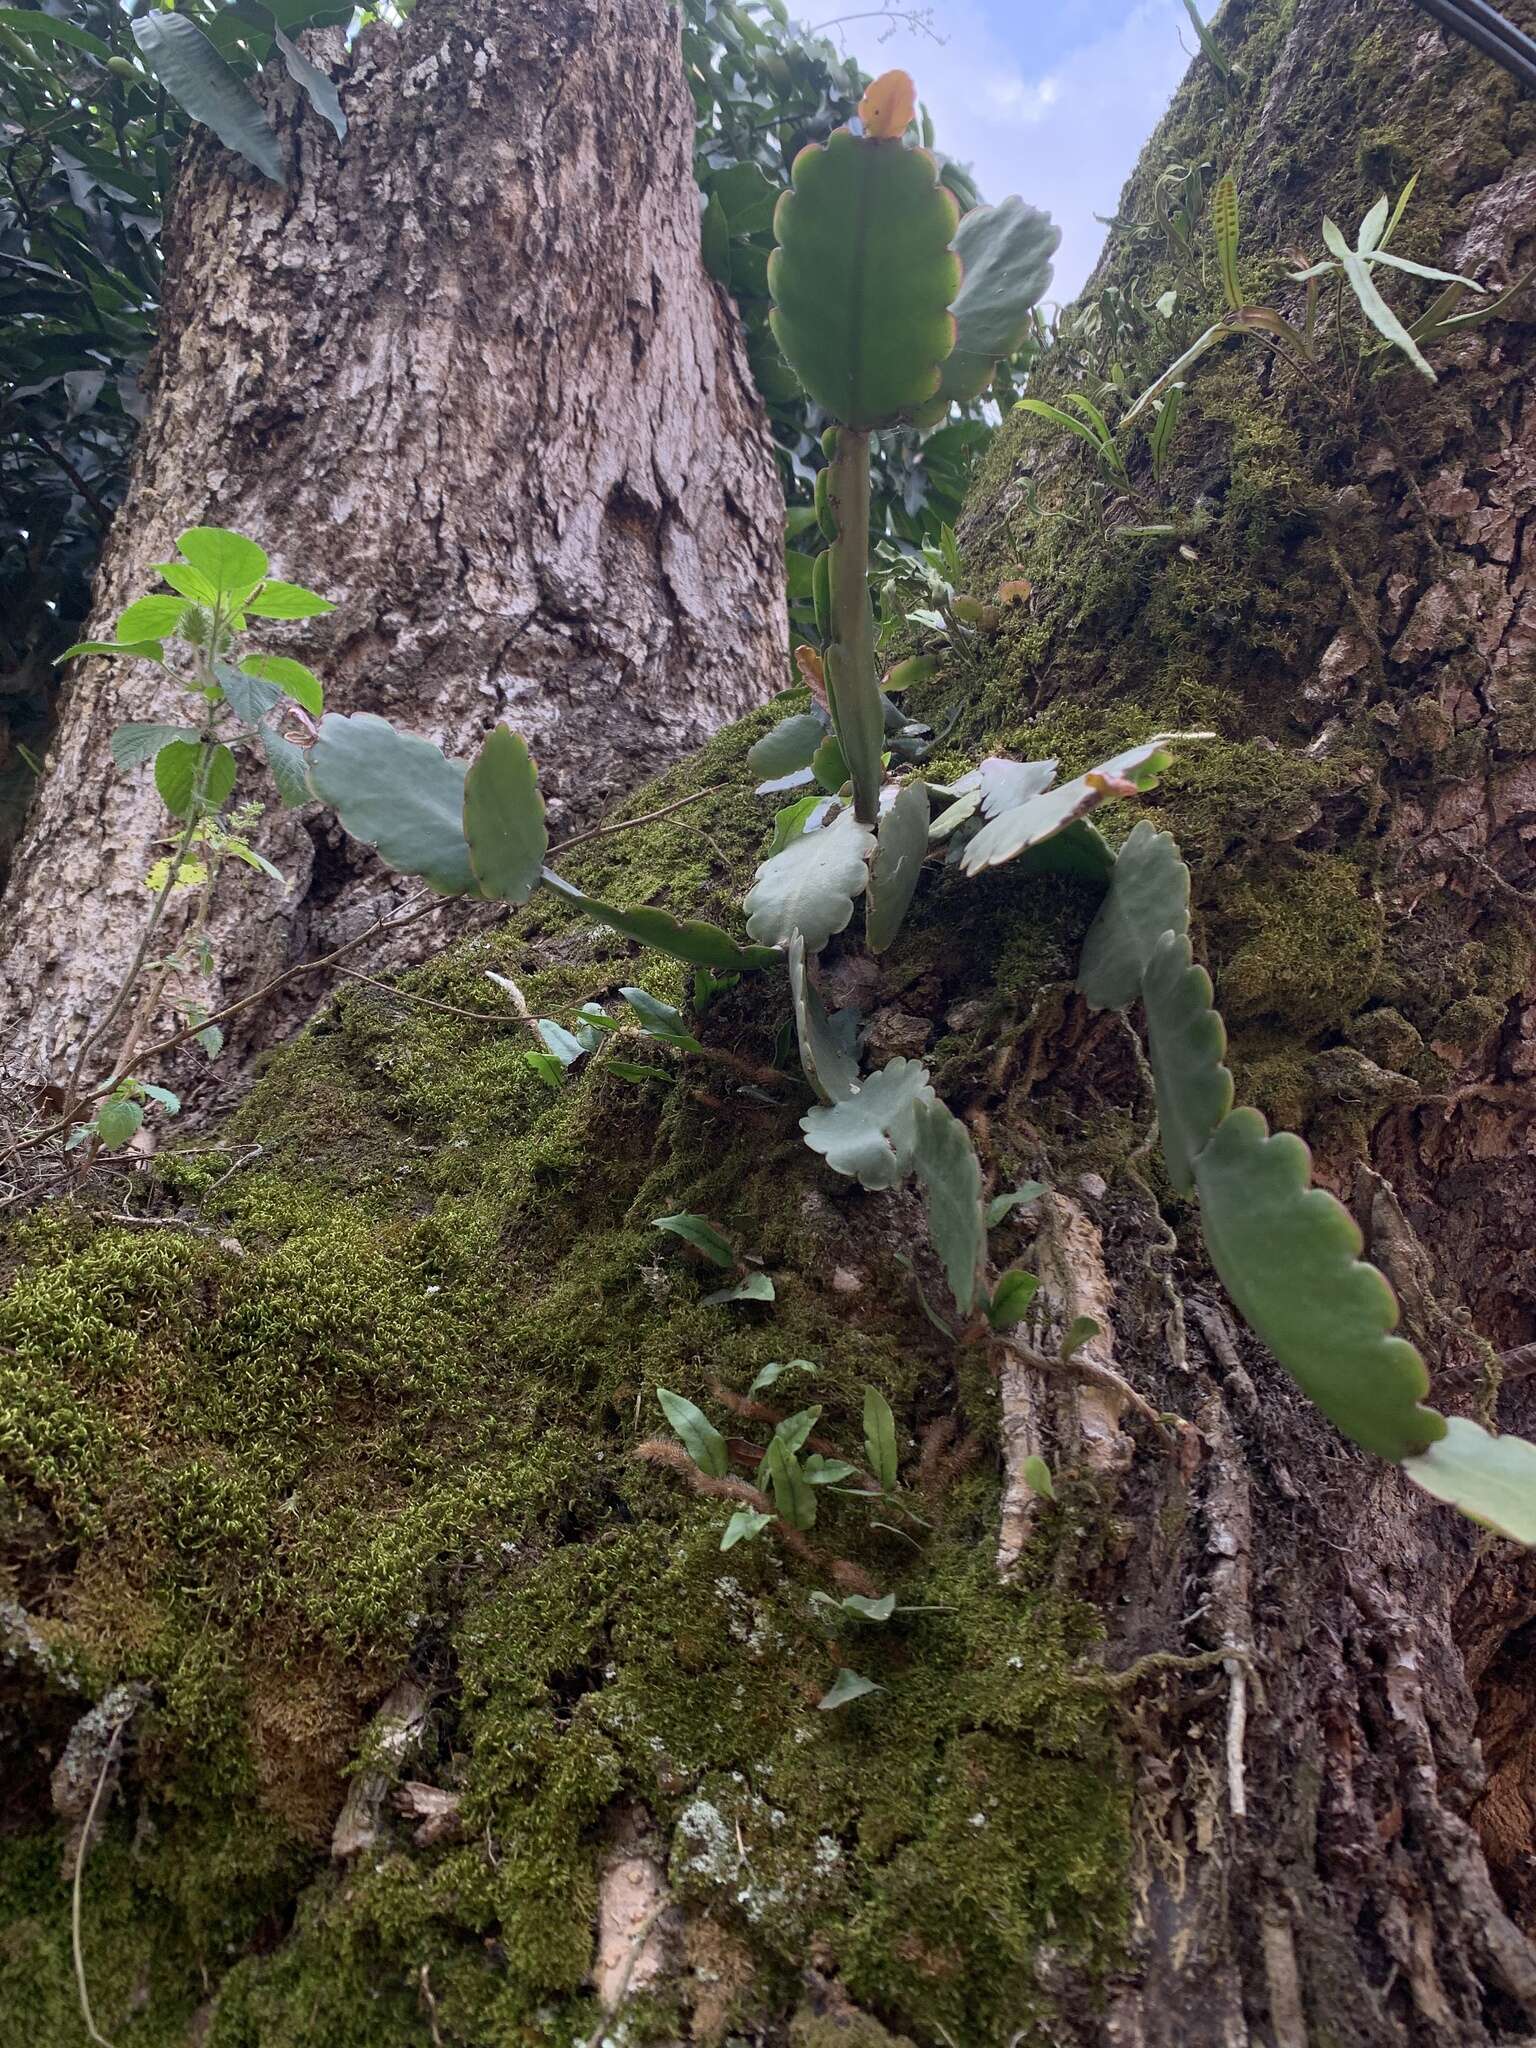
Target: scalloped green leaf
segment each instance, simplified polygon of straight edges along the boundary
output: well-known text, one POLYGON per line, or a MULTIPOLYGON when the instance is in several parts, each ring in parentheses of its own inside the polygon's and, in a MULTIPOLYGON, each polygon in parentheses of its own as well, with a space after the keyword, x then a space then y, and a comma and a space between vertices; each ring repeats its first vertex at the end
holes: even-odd
POLYGON ((1073 780, 1000 812, 971 839, 959 857, 963 871, 972 876, 1007 862, 1058 833, 1112 798, 1151 788, 1174 757, 1166 750, 1170 741, 1212 738, 1210 733, 1169 733, 1156 736, 1103 762, 1073 780))
POLYGON ((1165 929, 1154 946, 1143 977, 1142 992, 1147 1014, 1149 1058, 1154 1077, 1161 1142, 1171 1182, 1183 1194, 1195 1185, 1195 1161, 1233 1105, 1233 1078, 1223 1063, 1227 1037, 1221 1017, 1212 1005, 1212 985, 1205 970, 1193 964, 1189 938, 1165 929))
POLYGON ((131 21, 131 31, 145 63, 175 100, 195 119, 208 125, 226 147, 241 154, 278 185, 286 182, 279 143, 259 103, 230 68, 196 23, 186 16, 156 11, 131 21))
POLYGON ((809 1148, 826 1158, 831 1169, 859 1181, 867 1190, 876 1191, 894 1186, 913 1166, 917 1105, 935 1100, 926 1068, 919 1061, 897 1058, 866 1079, 855 1094, 826 1108, 813 1108, 799 1122, 809 1148))
POLYGON ((809 977, 804 936, 797 931, 792 936, 786 951, 800 1059, 806 1078, 824 1103, 850 1099, 859 1087, 858 1061, 839 1043, 818 993, 809 977))
POLYGON ((1422 1452, 1403 1460, 1403 1470, 1416 1485, 1484 1526, 1527 1546, 1536 1546, 1536 1445, 1515 1435, 1493 1435, 1468 1418, 1450 1416, 1445 1423, 1445 1435, 1422 1452))
POLYGON ((309 779, 316 796, 334 810, 348 834, 377 849, 384 862, 401 873, 423 876, 431 888, 448 895, 478 893, 462 822, 467 764, 449 759, 432 742, 400 732, 376 714, 330 714, 323 717, 315 744, 309 751, 309 779))
POLYGON ((791 187, 780 197, 773 217, 777 246, 768 264, 772 332, 804 387, 832 418, 860 431, 890 424, 935 396, 956 333, 949 307, 960 284, 960 263, 949 245, 958 225, 958 207, 939 182, 935 159, 898 141, 858 137, 845 127, 800 151, 793 164, 791 187))
POLYGON ((758 868, 754 885, 745 898, 748 933, 763 944, 785 946, 796 931, 802 932, 808 953, 819 952, 833 934, 844 930, 851 919, 854 902, 868 884, 867 858, 875 848, 875 834, 846 810, 821 830, 799 833, 758 868))
POLYGON ((537 769, 523 739, 508 728, 499 724, 486 740, 463 782, 462 829, 474 873, 484 897, 517 905, 526 902, 541 879, 548 842, 544 802, 538 786, 537 769))
POLYGON ((750 748, 747 755, 747 765, 755 775, 768 780, 774 780, 808 767, 827 734, 826 721, 808 712, 794 714, 782 720, 750 748))
POLYGON ((1412 1459, 1446 1434, 1445 1418, 1422 1404, 1430 1383, 1423 1362, 1411 1343, 1392 1334, 1399 1316, 1392 1291, 1379 1270, 1361 1260, 1362 1238, 1349 1213, 1326 1191, 1310 1186, 1310 1155, 1300 1139, 1289 1133, 1270 1134, 1263 1116, 1249 1107, 1228 1114, 1195 1162, 1204 1236, 1212 1263, 1244 1319, 1308 1396, 1351 1439, 1393 1461, 1412 1459))
POLYGON ((1142 820, 1134 827, 1115 860, 1109 890, 1083 945, 1078 988, 1093 1008, 1128 1009, 1139 996, 1144 972, 1163 931, 1185 938, 1189 930, 1190 873, 1173 838, 1142 820))
POLYGON ((961 221, 952 245, 962 264, 962 281, 951 308, 956 324, 955 346, 943 365, 939 392, 928 404, 919 425, 942 419, 951 402, 975 399, 989 386, 999 360, 1013 355, 1032 334, 1031 312, 1050 286, 1053 256, 1062 236, 1048 215, 1013 195, 997 205, 973 208, 961 221))
POLYGON ((876 854, 870 870, 866 916, 866 939, 870 952, 878 954, 887 949, 897 935, 913 900, 927 854, 930 806, 926 787, 919 779, 906 784, 879 820, 876 854))
POLYGON ((591 897, 547 867, 541 876, 546 886, 597 924, 603 925, 651 949, 693 965, 734 972, 756 971, 778 963, 780 955, 768 946, 742 946, 725 931, 702 920, 680 919, 665 910, 648 906, 622 907, 591 897))
POLYGON ((958 1311, 968 1316, 977 1301, 986 1247, 981 1170, 967 1126, 942 1103, 932 1097, 915 1102, 913 1164, 925 1190, 930 1236, 942 1262, 958 1311))

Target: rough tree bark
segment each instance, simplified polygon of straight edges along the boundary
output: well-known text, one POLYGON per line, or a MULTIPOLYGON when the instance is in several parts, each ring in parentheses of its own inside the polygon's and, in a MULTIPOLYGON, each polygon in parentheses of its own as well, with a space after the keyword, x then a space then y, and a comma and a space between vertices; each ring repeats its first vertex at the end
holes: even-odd
MULTIPOLYGON (((322 38, 350 123, 342 144, 286 83, 272 91, 291 176, 285 189, 262 180, 200 130, 171 210, 162 326, 134 474, 103 565, 90 635, 101 638, 189 523, 225 524, 259 538, 283 573, 328 593, 341 609, 290 638, 325 679, 333 708, 374 710, 461 751, 500 717, 522 729, 539 754, 555 826, 572 828, 771 691, 780 675, 779 485, 731 313, 699 262, 690 101, 679 70, 676 14, 660 0, 542 0, 527 6, 429 4, 399 32, 374 27, 345 55, 338 37, 322 38)), ((119 776, 106 749, 118 722, 166 715, 169 695, 155 672, 96 661, 79 666, 5 907, 0 988, 10 1066, 44 1072, 64 1055, 119 982, 144 913, 143 874, 164 821, 146 769, 119 776)), ((375 864, 319 821, 276 814, 259 837, 288 880, 284 891, 226 885, 215 921, 212 1007, 351 936, 394 896, 375 864)), ((312 982, 235 1028, 232 1051, 267 1042, 316 996, 312 982)))
MULTIPOLYGON (((809 1159, 788 1101, 702 1059, 672 1092, 584 1072, 552 1097, 494 1033, 411 999, 467 1004, 493 961, 559 1015, 638 977, 681 1000, 682 981, 544 910, 432 966, 401 996, 349 994, 255 1093, 223 1159, 165 1169, 132 1228, 61 1212, 18 1246, 0 1384, 0 1454, 14 1483, 0 1727, 17 1788, 0 1862, 0 1986, 50 2048, 72 2041, 67 1880, 93 1785, 116 1797, 85 1874, 87 1966, 116 2036, 249 2048, 524 2047, 629 2038, 818 2048, 1523 2048, 1535 2034, 1533 1566, 1340 1442, 1236 1323, 1203 1261, 1196 1218, 1159 1177, 1144 1070, 1123 1020, 1089 1016, 1071 987, 1092 891, 1003 874, 970 887, 936 876, 890 954, 828 960, 830 994, 870 1010, 873 1043, 931 1059, 999 1189, 1033 1175, 1050 1191, 994 1236, 994 1259, 1038 1272, 1049 1323, 1094 1314, 1092 1362, 1129 1382, 1065 1380, 979 1332, 948 1342, 922 1307, 945 1299, 914 1199, 862 1196, 809 1159), (741 1397, 764 1362, 794 1357, 830 1448, 858 1453, 863 1386, 886 1390, 927 1531, 866 1528, 828 1502, 807 1556, 757 1544, 718 1554, 724 1502, 690 1497, 666 1447, 631 1456, 665 1385, 750 1437, 776 1412, 741 1397), (713 1308, 649 1225, 683 1208, 711 1216, 775 1275, 773 1306, 713 1308), (807 1619, 810 1588, 891 1587, 907 1610, 886 1632, 807 1619), (840 1663, 887 1686, 834 1716, 814 1704, 840 1663), (1055 1506, 1031 1491, 1023 1460, 1038 1450, 1055 1471, 1055 1506)), ((1192 376, 1165 493, 1131 450, 1143 507, 1108 503, 1093 465, 1032 421, 1013 421, 973 498, 966 541, 974 587, 1021 567, 1035 597, 979 655, 950 660, 922 703, 968 745, 1088 764, 1145 730, 1208 723, 1222 734, 1146 807, 1183 840, 1242 1096, 1313 1139, 1319 1176, 1351 1204, 1451 1407, 1536 1429, 1530 1132, 1536 1028, 1530 925, 1536 473, 1528 306, 1437 348, 1438 384, 1325 347, 1315 374, 1235 343, 1192 376), (1174 546, 1105 530, 1173 521, 1174 546)), ((1215 310, 1197 264, 1173 267, 1149 200, 1169 166, 1232 159, 1245 197, 1244 268, 1254 298, 1283 288, 1268 257, 1421 172, 1401 249, 1502 282, 1533 260, 1536 114, 1497 73, 1389 0, 1229 0, 1219 28, 1232 80, 1199 62, 1149 149, 1101 277, 1149 304, 1176 282, 1191 337, 1215 310)), ((596 852, 582 878, 728 917, 764 838, 741 758, 756 718, 663 782, 661 796, 732 780, 730 793, 596 852)), ((773 977, 712 1002, 701 1036, 761 1068, 789 1006, 773 977)), ((1150 311, 1114 344, 1142 383, 1182 344, 1150 311)), ((1046 368, 1048 393, 1093 372, 1091 346, 1046 368)))

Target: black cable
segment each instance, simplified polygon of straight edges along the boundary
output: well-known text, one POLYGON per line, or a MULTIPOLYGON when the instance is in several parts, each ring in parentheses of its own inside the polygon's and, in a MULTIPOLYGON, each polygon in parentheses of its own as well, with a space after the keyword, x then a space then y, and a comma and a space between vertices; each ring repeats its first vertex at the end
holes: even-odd
POLYGON ((1536 92, 1536 41, 1516 27, 1485 0, 1416 0, 1417 6, 1502 66, 1527 88, 1536 92))

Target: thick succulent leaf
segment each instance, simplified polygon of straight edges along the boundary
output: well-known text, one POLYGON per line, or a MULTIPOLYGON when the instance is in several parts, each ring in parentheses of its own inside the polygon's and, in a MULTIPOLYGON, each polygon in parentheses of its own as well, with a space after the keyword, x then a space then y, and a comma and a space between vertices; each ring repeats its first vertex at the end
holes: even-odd
POLYGON ((959 218, 954 198, 937 182, 937 165, 926 152, 907 148, 899 141, 856 137, 847 128, 835 130, 825 146, 811 143, 794 160, 791 188, 781 196, 773 218, 778 245, 768 266, 773 335, 807 391, 833 419, 862 430, 890 423, 934 396, 956 332, 949 308, 960 281, 960 263, 949 246, 959 218))
POLYGON ((1493 1435, 1468 1418, 1446 1418, 1446 1434, 1425 1451, 1404 1461, 1403 1470, 1418 1486, 1482 1524, 1518 1542, 1536 1547, 1536 1444, 1512 1435, 1493 1435))
POLYGON ((735 972, 753 971, 777 964, 780 955, 766 946, 742 946, 722 929, 701 920, 681 920, 665 910, 648 906, 620 907, 589 896, 547 867, 541 876, 546 886, 597 924, 604 925, 645 946, 698 967, 735 972))
POLYGON ((152 12, 132 21, 131 29, 143 60, 168 91, 192 117, 210 127, 225 145, 243 156, 276 183, 285 183, 282 157, 277 138, 256 100, 192 19, 169 12, 152 12))
POLYGON ((1195 1162, 1204 1236, 1213 1265, 1245 1320, 1312 1400, 1354 1441, 1394 1461, 1410 1459, 1446 1434, 1445 1419, 1421 1404, 1428 1389, 1428 1375, 1414 1346, 1391 1334, 1397 1322, 1397 1304, 1383 1275, 1359 1258, 1363 1240, 1348 1212, 1328 1193, 1309 1185, 1310 1156, 1300 1139, 1289 1133, 1270 1134, 1260 1113, 1244 1107, 1228 1114, 1195 1162))
POLYGON ((1016 873, 1020 878, 1046 874, 1064 874, 1107 885, 1112 874, 1115 854, 1101 833, 1086 819, 1078 819, 1023 854, 1016 863, 1016 873))
POLYGON ((964 794, 974 790, 979 794, 982 817, 990 820, 1048 790, 1055 779, 1059 763, 1055 758, 1041 761, 1020 762, 1004 757, 988 757, 974 770, 958 779, 953 786, 957 793, 964 794))
POLYGON ((1078 988, 1094 1008, 1128 1009, 1140 994, 1143 973, 1162 933, 1169 930, 1182 939, 1189 931, 1190 874, 1173 839, 1142 820, 1134 827, 1115 860, 1109 891, 1085 940, 1079 974, 1078 988))
POLYGON ((464 778, 462 831, 482 895, 516 905, 525 903, 540 880, 548 842, 544 802, 538 787, 537 769, 523 739, 508 728, 497 725, 464 778))
POLYGON ((961 854, 960 865, 969 876, 1003 864, 1049 838, 1111 798, 1126 793, 1127 783, 1139 790, 1152 787, 1173 758, 1166 748, 1172 740, 1211 737, 1207 734, 1161 734, 1106 761, 1069 782, 999 813, 970 840, 961 854))
POLYGON ((1207 973, 1193 964, 1189 938, 1165 929, 1154 946, 1141 983, 1148 1024, 1149 1055, 1155 1084, 1160 1135, 1169 1177, 1178 1191, 1188 1194, 1195 1184, 1195 1160, 1233 1104, 1233 1077, 1222 1062, 1227 1040, 1221 1018, 1212 1006, 1212 987, 1207 973))
POLYGON ((850 1099, 857 1090, 859 1079, 858 1062, 836 1036, 819 995, 809 977, 804 937, 797 931, 788 942, 787 957, 800 1059, 806 1078, 824 1103, 850 1099))
POLYGON ((1052 274, 1051 258, 1060 242, 1060 232, 1047 215, 1014 196, 996 206, 975 208, 964 216, 952 244, 962 263, 962 283, 951 307, 957 329, 954 349, 944 362, 940 392, 929 408, 978 397, 990 382, 998 361, 1015 353, 1032 332, 1031 311, 1048 289, 1052 274))
POLYGON ((912 1168, 918 1103, 935 1100, 926 1069, 917 1061, 899 1058, 869 1077, 854 1095, 827 1108, 812 1109, 800 1121, 809 1148, 825 1157, 834 1170, 857 1180, 870 1191, 892 1187, 912 1168))
POLYGON ((875 845, 875 834, 845 809, 824 829, 799 834, 758 868, 754 885, 745 898, 748 933, 763 944, 785 946, 796 931, 802 932, 808 953, 819 952, 833 934, 842 931, 851 920, 854 901, 865 889, 868 873, 866 862, 875 845))
POLYGON ((876 854, 870 873, 865 935, 870 952, 878 954, 887 949, 899 932, 915 893, 928 850, 929 802, 926 787, 921 781, 910 782, 900 791, 879 822, 876 854))
POLYGON ((777 779, 808 767, 827 734, 826 721, 812 713, 798 713, 785 718, 747 751, 747 764, 754 774, 765 779, 777 779))
POLYGON ((981 1171, 968 1130, 942 1102, 929 1098, 916 1103, 913 1162, 925 1189, 930 1235, 945 1268, 956 1306, 962 1315, 968 1315, 975 1306, 986 1248, 981 1171))
POLYGON ((450 895, 477 893, 477 885, 462 827, 466 763, 449 760, 433 742, 399 732, 376 714, 326 714, 309 755, 310 782, 316 796, 334 810, 348 834, 375 848, 388 865, 402 873, 422 876, 434 890, 450 895))

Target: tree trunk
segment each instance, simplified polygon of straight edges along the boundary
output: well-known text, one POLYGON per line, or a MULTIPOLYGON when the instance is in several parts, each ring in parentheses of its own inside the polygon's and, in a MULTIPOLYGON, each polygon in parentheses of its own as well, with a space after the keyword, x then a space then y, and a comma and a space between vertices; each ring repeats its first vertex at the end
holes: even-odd
MULTIPOLYGON (((84 1968, 107 2032, 221 2048, 536 2048, 601 2038, 818 2048, 1516 2048, 1536 2035, 1534 1566, 1344 1444, 1238 1325, 1203 1260, 1196 1214, 1158 1177, 1144 1064, 1124 1020, 1089 1014, 1071 987, 1094 890, 1007 871, 976 884, 935 876, 890 953, 827 961, 831 990, 870 1011, 873 1042, 930 1055, 940 1093, 970 1120, 993 1190, 1037 1177, 1049 1191, 992 1234, 993 1259, 1040 1275, 1043 1354, 1076 1315, 1141 1405, 932 1320, 945 1298, 916 1201, 834 1179, 799 1141, 801 1100, 759 1085, 790 1004, 775 976, 717 996, 676 1086, 621 1081, 600 1060, 551 1095, 507 1037, 462 1017, 492 963, 553 1015, 639 979, 681 1001, 680 977, 541 906, 388 993, 348 992, 256 1090, 218 1158, 167 1163, 123 1229, 60 1211, 18 1246, 0 1446, 11 1481, 12 1657, 0 1704, 17 1789, 0 1858, 0 1984, 44 2048, 75 2040, 67 1881, 93 1787, 113 1800, 82 1874, 84 1968), (830 1494, 807 1547, 718 1546, 727 1503, 688 1492, 676 1447, 638 1445, 671 1388, 746 1436, 814 1401, 820 1441, 858 1459, 866 1385, 892 1402, 911 1524, 866 1520, 830 1494), (651 1219, 704 1214, 775 1278, 772 1305, 706 1303, 717 1286, 651 1219), (901 1610, 882 1630, 809 1599, 891 1589, 901 1610), (841 1666, 885 1688, 832 1712, 816 1705, 841 1666), (790 1396, 744 1394, 764 1364, 794 1359, 790 1396), (1054 1504, 1030 1485, 1032 1454, 1053 1469, 1054 1504)), ((1331 300, 1315 370, 1236 341, 1192 371, 1166 486, 1132 448, 1137 507, 1106 495, 1089 457, 1032 419, 1011 422, 973 499, 966 540, 973 590, 1022 570, 1034 599, 918 699, 955 748, 1061 755, 1073 770, 1156 728, 1215 727, 1145 808, 1184 842, 1242 1098, 1313 1138, 1319 1176, 1352 1205, 1448 1407, 1533 1432, 1536 1376, 1497 1363, 1536 1335, 1529 1133, 1536 1011, 1529 926, 1535 465, 1527 307, 1434 347, 1440 381, 1335 346, 1331 300)), ((1243 278, 1252 301, 1286 291, 1272 256, 1420 172, 1398 248, 1500 282, 1532 261, 1533 102, 1409 8, 1366 0, 1230 0, 1218 29, 1232 80, 1197 62, 1126 197, 1124 229, 1089 295, 1104 324, 1065 339, 1040 381, 1057 398, 1116 359, 1141 389, 1217 311, 1198 264, 1174 265, 1149 201, 1169 165, 1231 158, 1244 196, 1243 278), (1121 332, 1102 289, 1136 285, 1121 332)), ((729 918, 767 829, 743 761, 754 716, 656 790, 726 790, 572 863, 582 883, 729 918)))
MULTIPOLYGON (((504 718, 537 749, 556 831, 575 828, 775 688, 781 672, 781 493, 733 315, 700 264, 690 102, 678 63, 676 15, 660 0, 544 0, 518 7, 425 2, 401 32, 371 28, 345 56, 337 36, 322 41, 350 121, 342 144, 286 83, 273 93, 291 173, 284 189, 263 180, 199 130, 170 217, 162 327, 133 477, 104 561, 90 634, 101 638, 189 524, 224 524, 259 538, 282 573, 336 599, 337 614, 279 635, 323 674, 333 709, 377 711, 462 753, 504 718)), ((175 716, 176 694, 147 666, 85 661, 71 683, 48 774, 16 863, 4 924, 8 1063, 37 1071, 59 1063, 119 985, 147 907, 143 878, 166 822, 146 766, 125 779, 112 767, 107 740, 122 720, 175 716)), ((322 818, 284 816, 274 806, 257 837, 287 879, 283 890, 233 874, 219 893, 209 1009, 353 935, 393 902, 396 886, 322 818)), ((313 979, 233 1027, 233 1052, 267 1043, 319 993, 313 979)))

